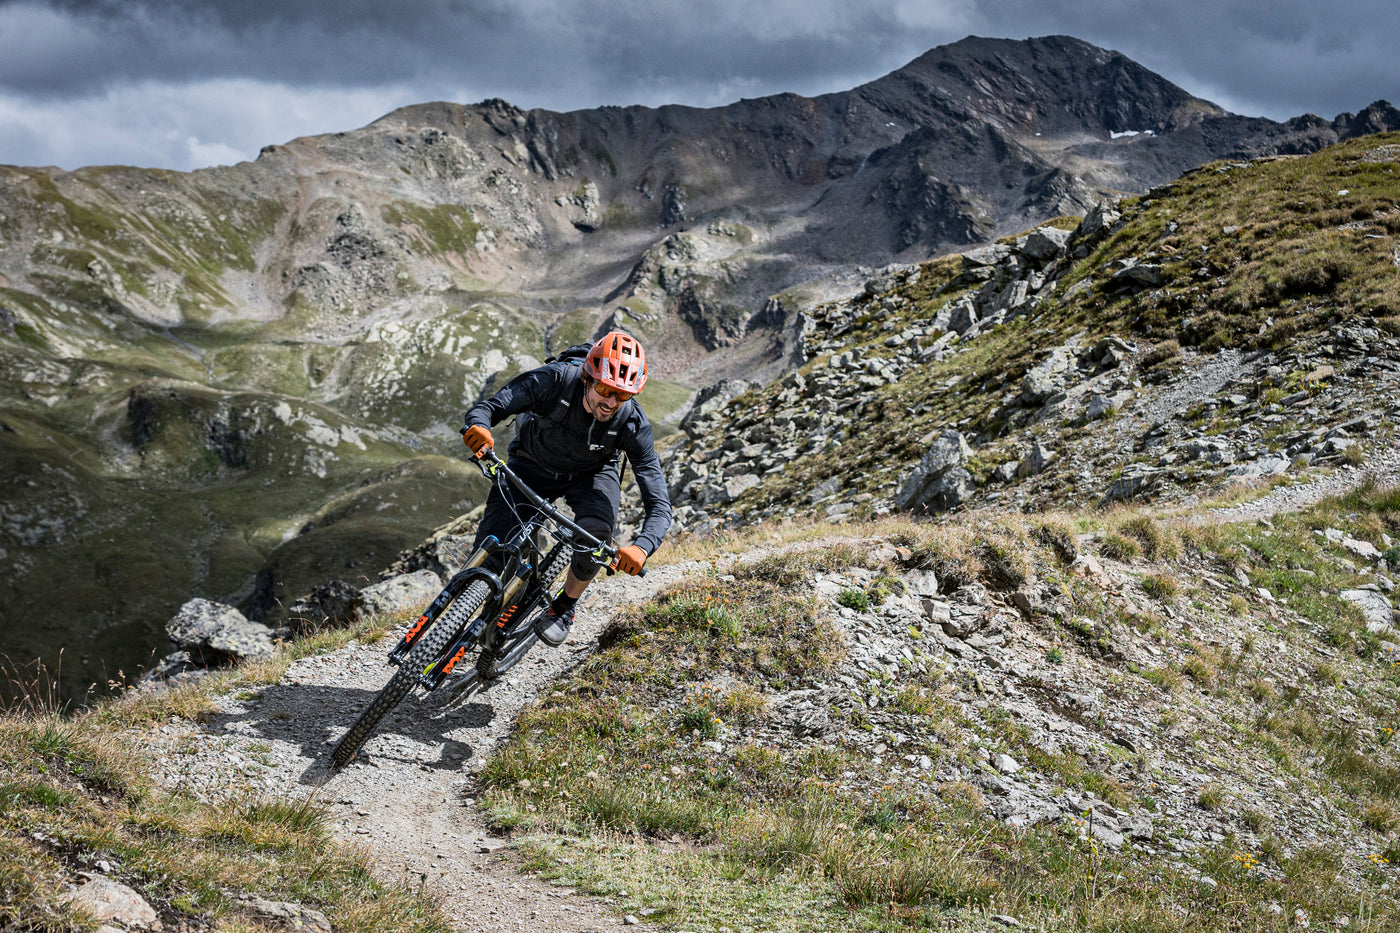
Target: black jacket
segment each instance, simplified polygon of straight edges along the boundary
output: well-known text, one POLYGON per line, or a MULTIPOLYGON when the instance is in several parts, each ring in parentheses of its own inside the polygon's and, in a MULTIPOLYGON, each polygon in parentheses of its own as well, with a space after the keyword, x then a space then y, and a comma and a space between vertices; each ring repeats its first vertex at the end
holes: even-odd
POLYGON ((584 409, 581 363, 558 361, 518 375, 493 396, 475 404, 465 415, 465 426, 492 427, 515 414, 516 437, 509 446, 509 458, 526 460, 559 476, 591 476, 607 469, 617 470, 624 453, 635 474, 646 514, 636 544, 649 554, 655 550, 671 523, 671 509, 664 474, 654 447, 651 425, 635 399, 624 403, 610 421, 600 422, 584 409))

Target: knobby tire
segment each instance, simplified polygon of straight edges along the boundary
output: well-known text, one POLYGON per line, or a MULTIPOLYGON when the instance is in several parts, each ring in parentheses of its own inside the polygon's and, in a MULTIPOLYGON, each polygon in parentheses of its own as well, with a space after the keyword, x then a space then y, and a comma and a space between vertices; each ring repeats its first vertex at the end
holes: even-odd
POLYGON ((486 600, 490 590, 484 582, 478 581, 473 583, 452 602, 435 624, 422 634, 388 681, 337 744, 331 754, 335 768, 342 768, 352 760, 383 718, 409 693, 423 671, 433 663, 462 633, 486 600))

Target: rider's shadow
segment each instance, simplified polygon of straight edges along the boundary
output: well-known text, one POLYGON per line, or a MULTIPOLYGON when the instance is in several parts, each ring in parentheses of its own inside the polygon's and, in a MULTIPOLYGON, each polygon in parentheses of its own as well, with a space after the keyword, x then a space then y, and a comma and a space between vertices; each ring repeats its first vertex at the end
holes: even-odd
MULTIPOLYGON (((261 688, 255 698, 244 700, 245 709, 238 713, 215 713, 206 720, 206 730, 213 734, 244 736, 298 746, 300 757, 311 761, 298 780, 304 784, 322 785, 332 774, 329 754, 336 743, 378 691, 357 688, 281 683, 261 688)), ((447 736, 457 729, 483 729, 492 723, 496 714, 492 705, 478 701, 445 708, 438 691, 425 695, 415 693, 405 698, 382 721, 357 757, 356 761, 395 763, 445 770, 462 770, 477 751, 472 744, 447 736), (397 736, 429 747, 440 746, 436 759, 429 760, 393 738, 397 736)))

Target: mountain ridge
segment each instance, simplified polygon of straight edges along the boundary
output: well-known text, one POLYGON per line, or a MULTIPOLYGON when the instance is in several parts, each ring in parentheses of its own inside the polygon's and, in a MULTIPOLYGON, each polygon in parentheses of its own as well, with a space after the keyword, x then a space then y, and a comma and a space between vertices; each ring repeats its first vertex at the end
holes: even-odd
MULTIPOLYGON (((24 614, 56 591, 59 618, 89 614, 74 669, 155 639, 172 605, 196 591, 271 613, 327 574, 372 576, 399 550, 475 503, 481 487, 459 461, 451 421, 481 393, 560 347, 617 326, 640 334, 657 364, 648 412, 667 431, 701 389, 732 377, 770 379, 796 366, 804 310, 858 292, 876 268, 1090 210, 1106 189, 1172 178, 1207 154, 1312 149, 1348 131, 1400 123, 1394 108, 1379 103, 1358 116, 1283 124, 1225 116, 1122 58, 1075 40, 968 40, 857 90, 811 98, 783 94, 714 108, 608 108, 564 114, 522 110, 502 101, 405 107, 361 129, 268 146, 255 162, 185 173, 96 166, 69 172, 0 167, 0 420, 4 425, 4 548, 17 569, 0 602, 24 614), (968 121, 1001 81, 1034 90, 1059 73, 1077 77, 1081 131, 1040 138, 1014 107, 968 121), (1109 107, 1093 80, 1122 91, 1125 80, 1142 83, 1144 102, 1109 107), (940 97, 936 77, 957 71, 966 91, 940 97), (904 106, 909 127, 886 118, 904 106), (131 574, 159 583, 131 588, 131 574)), ((24 655, 57 636, 6 617, 6 628, 25 632, 24 655)))

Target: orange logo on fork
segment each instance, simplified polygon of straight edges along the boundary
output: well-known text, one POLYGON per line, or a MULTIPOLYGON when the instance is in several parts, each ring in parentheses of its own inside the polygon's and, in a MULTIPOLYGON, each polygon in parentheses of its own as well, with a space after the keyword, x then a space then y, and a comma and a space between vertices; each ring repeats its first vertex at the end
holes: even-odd
POLYGON ((463 645, 455 654, 452 658, 445 666, 442 673, 445 675, 450 674, 457 664, 467 652, 468 648, 463 645))

